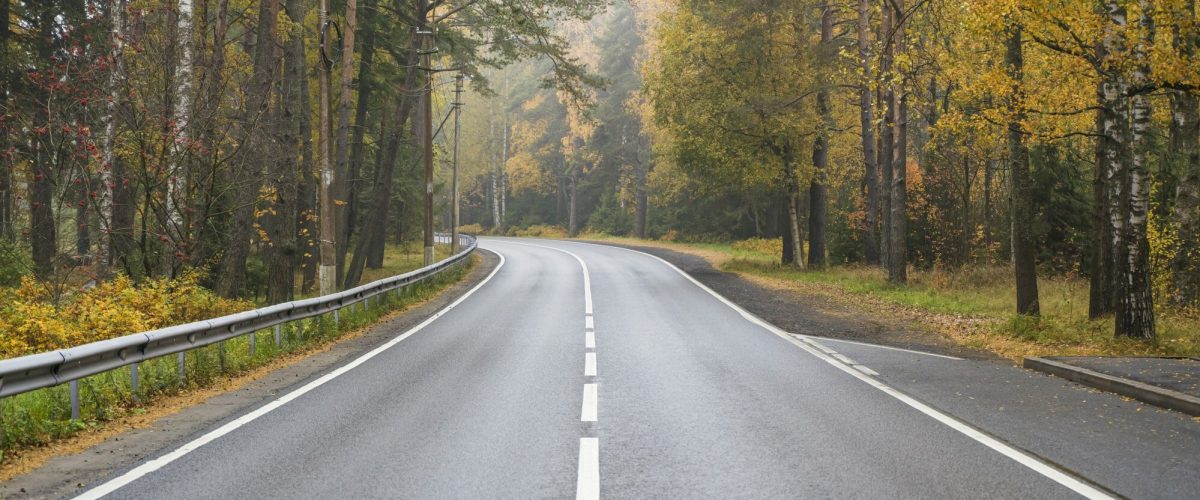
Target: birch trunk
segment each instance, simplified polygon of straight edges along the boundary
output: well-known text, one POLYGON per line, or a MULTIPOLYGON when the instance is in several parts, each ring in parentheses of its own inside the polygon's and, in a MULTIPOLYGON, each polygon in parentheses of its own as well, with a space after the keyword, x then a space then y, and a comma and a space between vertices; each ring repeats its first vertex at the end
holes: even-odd
POLYGON ((1153 111, 1149 96, 1150 70, 1148 55, 1154 39, 1153 9, 1147 0, 1140 0, 1141 10, 1140 23, 1143 35, 1135 47, 1134 59, 1139 62, 1134 69, 1132 81, 1137 92, 1131 98, 1132 131, 1131 140, 1132 158, 1129 166, 1124 246, 1124 257, 1120 277, 1125 289, 1118 299, 1116 308, 1115 335, 1150 340, 1155 339, 1155 316, 1151 286, 1149 255, 1149 244, 1147 236, 1150 187, 1150 177, 1148 165, 1151 145, 1150 128, 1153 111))

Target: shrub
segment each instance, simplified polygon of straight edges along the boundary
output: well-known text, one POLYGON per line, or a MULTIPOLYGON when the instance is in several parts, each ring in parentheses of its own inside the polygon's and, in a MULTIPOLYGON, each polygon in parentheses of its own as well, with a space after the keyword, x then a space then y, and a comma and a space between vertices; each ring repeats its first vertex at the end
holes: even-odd
POLYGON ((588 217, 587 226, 590 231, 617 236, 628 235, 633 229, 633 217, 628 211, 606 198, 596 210, 588 217))
POLYGON ((463 225, 459 226, 459 232, 463 234, 478 235, 486 233, 484 229, 480 224, 476 223, 472 224, 463 225))
POLYGON ((782 238, 751 238, 745 240, 737 241, 732 244, 732 249, 754 253, 760 253, 772 256, 777 256, 782 254, 782 238))
POLYGON ((509 228, 509 236, 550 238, 563 238, 567 237, 567 232, 563 227, 540 224, 536 224, 525 228, 509 228))
POLYGON ((0 290, 0 358, 7 358, 69 347, 163 327, 226 315, 251 308, 252 303, 221 298, 200 285, 201 272, 189 271, 174 279, 153 279, 136 286, 128 277, 121 276, 90 289, 66 297, 63 303, 54 305, 50 288, 26 276, 19 287, 0 290))

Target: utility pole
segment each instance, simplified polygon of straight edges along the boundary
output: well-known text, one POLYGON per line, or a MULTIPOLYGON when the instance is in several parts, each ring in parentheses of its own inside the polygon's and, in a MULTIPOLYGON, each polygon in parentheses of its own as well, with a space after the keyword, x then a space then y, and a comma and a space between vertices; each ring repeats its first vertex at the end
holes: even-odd
POLYGON ((320 174, 319 187, 319 240, 319 290, 322 296, 336 292, 336 249, 335 244, 336 234, 335 203, 333 195, 334 172, 332 166, 330 150, 330 93, 332 62, 329 58, 329 51, 331 44, 329 37, 330 22, 328 17, 327 0, 319 0, 320 48, 319 91, 318 160, 318 166, 320 174))
POLYGON ((457 254, 459 247, 460 204, 458 180, 460 138, 460 122, 461 110, 463 103, 461 97, 463 90, 464 75, 460 72, 455 77, 455 99, 454 106, 455 114, 453 159, 452 164, 452 187, 451 254, 457 254))
POLYGON ((436 50, 431 43, 433 34, 430 28, 428 17, 431 11, 428 0, 422 0, 421 5, 422 9, 417 34, 422 37, 422 49, 419 54, 422 60, 422 65, 427 74, 425 90, 422 94, 423 100, 423 117, 422 132, 425 188, 424 239, 424 263, 427 266, 434 263, 433 200, 432 99, 433 85, 433 72, 431 56, 436 50))

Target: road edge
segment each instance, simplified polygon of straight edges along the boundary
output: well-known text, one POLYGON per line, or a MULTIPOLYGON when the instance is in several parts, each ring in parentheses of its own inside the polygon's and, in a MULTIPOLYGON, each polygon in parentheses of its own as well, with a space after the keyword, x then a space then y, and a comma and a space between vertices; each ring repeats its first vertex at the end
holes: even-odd
POLYGON ((1200 399, 1183 393, 1119 377, 1109 375, 1085 368, 1072 365, 1043 357, 1025 357, 1023 364, 1024 368, 1056 376, 1082 385, 1132 398, 1145 403, 1184 413, 1194 417, 1200 416, 1200 399))

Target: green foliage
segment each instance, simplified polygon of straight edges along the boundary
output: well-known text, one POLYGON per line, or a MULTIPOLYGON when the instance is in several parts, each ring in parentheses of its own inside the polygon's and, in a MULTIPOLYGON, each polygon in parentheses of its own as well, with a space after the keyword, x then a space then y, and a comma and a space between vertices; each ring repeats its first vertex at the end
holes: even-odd
POLYGON ((0 240, 0 287, 13 287, 19 285, 22 277, 29 275, 32 271, 32 261, 27 249, 23 246, 13 241, 5 240, 0 240))
POLYGON ((599 207, 588 217, 587 227, 590 231, 620 236, 629 234, 633 227, 633 217, 628 210, 619 206, 611 196, 607 196, 602 199, 599 207))

